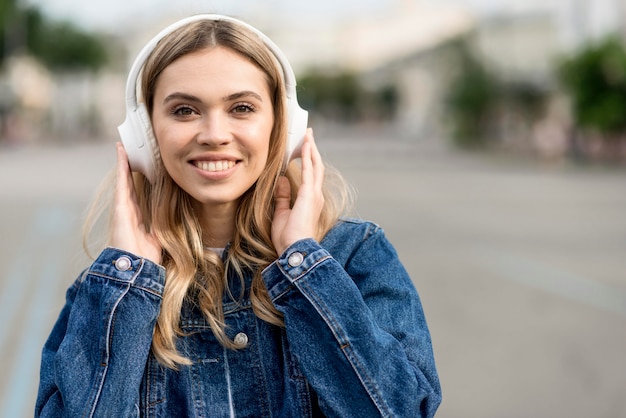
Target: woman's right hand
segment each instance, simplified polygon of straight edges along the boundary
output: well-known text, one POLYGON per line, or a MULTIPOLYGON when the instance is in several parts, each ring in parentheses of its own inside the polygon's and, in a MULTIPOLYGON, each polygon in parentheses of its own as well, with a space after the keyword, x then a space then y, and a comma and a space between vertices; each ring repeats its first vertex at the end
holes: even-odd
POLYGON ((138 203, 127 154, 122 144, 118 142, 116 145, 117 157, 116 183, 114 196, 111 235, 108 245, 134 254, 160 264, 162 249, 154 235, 146 230, 138 203))

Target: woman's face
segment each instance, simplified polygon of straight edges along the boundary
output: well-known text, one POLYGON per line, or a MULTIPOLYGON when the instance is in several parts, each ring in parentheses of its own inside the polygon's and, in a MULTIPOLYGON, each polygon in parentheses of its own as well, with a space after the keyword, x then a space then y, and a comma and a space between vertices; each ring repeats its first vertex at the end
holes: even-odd
POLYGON ((211 206, 229 205, 235 207, 239 199, 258 179, 266 165, 274 117, 273 108, 266 76, 258 67, 231 49, 219 47, 200 50, 184 56, 171 63, 159 76, 156 82, 152 115, 153 127, 165 168, 174 181, 200 204, 211 206))

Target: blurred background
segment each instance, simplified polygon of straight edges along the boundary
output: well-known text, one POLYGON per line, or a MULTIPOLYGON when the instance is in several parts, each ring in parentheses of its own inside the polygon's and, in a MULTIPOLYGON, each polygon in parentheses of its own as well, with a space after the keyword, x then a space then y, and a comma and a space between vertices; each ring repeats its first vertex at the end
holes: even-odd
POLYGON ((430 327, 444 395, 438 418, 563 417, 626 417, 626 256, 626 0, 355 0, 305 2, 242 0, 168 2, 159 0, 74 2, 70 0, 0 0, 0 319, 0 418, 33 416, 41 348, 63 303, 65 290, 89 261, 81 249, 81 221, 100 182, 113 165, 117 127, 125 117, 124 88, 128 67, 144 43, 170 22, 196 12, 218 12, 242 18, 268 34, 289 57, 298 78, 299 102, 310 111, 310 122, 326 161, 339 168, 358 191, 358 215, 381 224, 394 244, 420 292, 430 327))

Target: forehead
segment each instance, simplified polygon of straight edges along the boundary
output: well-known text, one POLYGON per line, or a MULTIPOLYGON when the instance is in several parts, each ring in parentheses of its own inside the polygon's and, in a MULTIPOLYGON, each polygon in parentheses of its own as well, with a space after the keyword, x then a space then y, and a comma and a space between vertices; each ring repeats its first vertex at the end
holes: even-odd
POLYGON ((214 88, 218 86, 233 88, 260 89, 269 95, 269 77, 260 67, 249 58, 229 48, 221 46, 200 49, 177 58, 165 68, 157 78, 156 87, 157 92, 162 88, 170 89, 183 87, 190 88, 194 86, 199 89, 204 85, 210 85, 214 88))

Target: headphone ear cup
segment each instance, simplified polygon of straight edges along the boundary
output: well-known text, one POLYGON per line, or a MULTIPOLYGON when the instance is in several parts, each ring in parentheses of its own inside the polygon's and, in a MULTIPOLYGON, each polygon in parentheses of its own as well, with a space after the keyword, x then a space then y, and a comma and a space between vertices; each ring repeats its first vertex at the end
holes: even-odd
POLYGON ((131 170, 143 173, 150 182, 154 182, 156 161, 158 154, 158 147, 154 135, 150 119, 145 105, 141 102, 136 109, 127 109, 126 120, 117 128, 128 157, 131 170))
POLYGON ((296 98, 288 99, 288 133, 283 165, 283 169, 286 169, 292 159, 301 158, 301 149, 308 126, 308 112, 300 107, 296 98))

